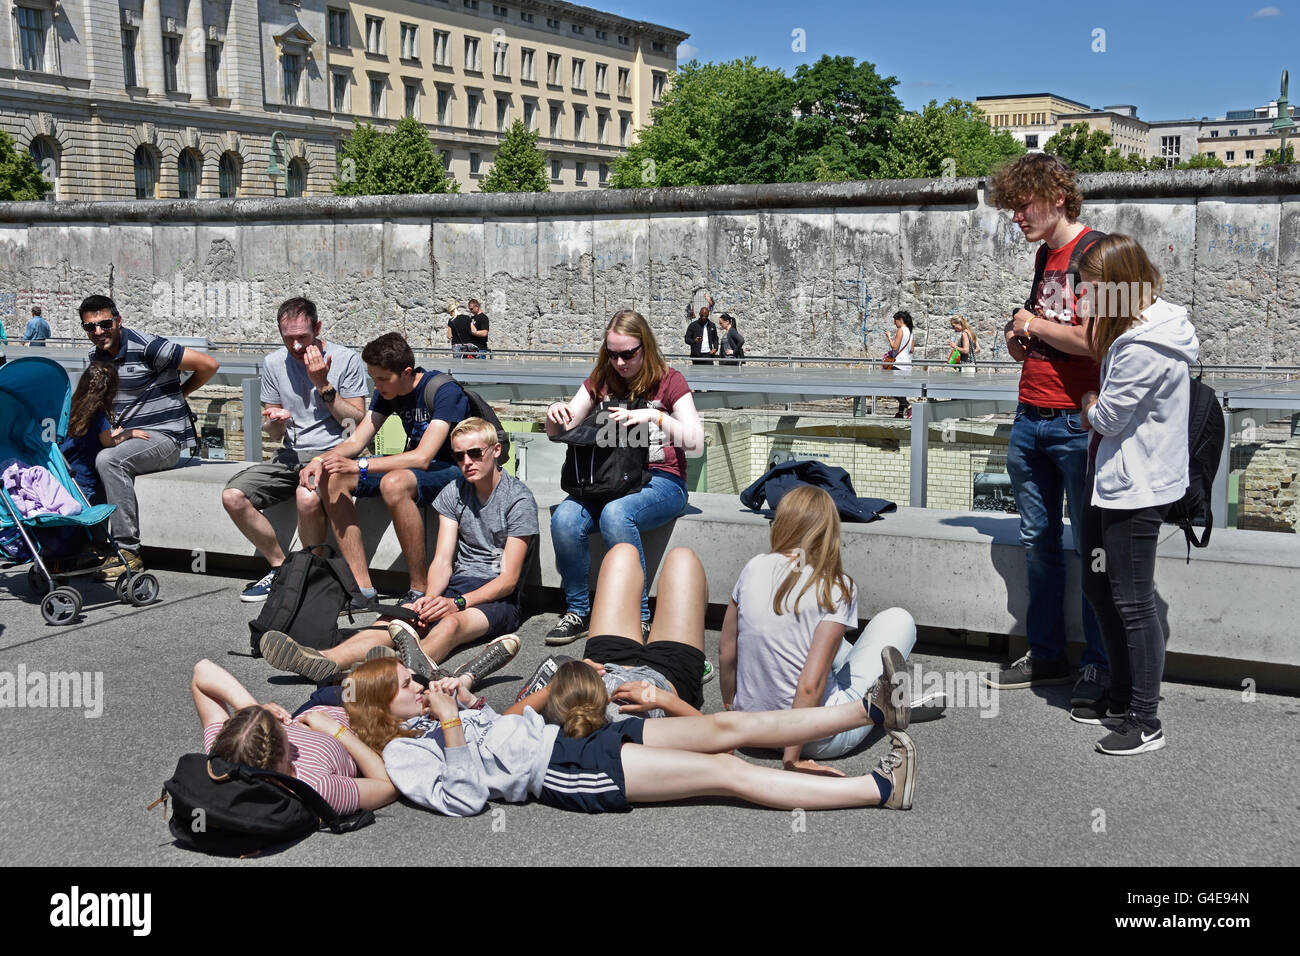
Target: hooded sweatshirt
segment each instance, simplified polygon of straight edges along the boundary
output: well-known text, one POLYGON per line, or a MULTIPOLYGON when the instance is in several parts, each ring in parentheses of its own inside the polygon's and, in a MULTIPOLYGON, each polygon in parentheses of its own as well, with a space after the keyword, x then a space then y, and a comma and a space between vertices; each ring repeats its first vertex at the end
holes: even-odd
POLYGON ((520 804, 539 794, 560 727, 547 724, 530 706, 520 715, 500 715, 487 706, 480 710, 462 709, 459 714, 467 745, 446 749, 440 722, 421 718, 414 725, 425 734, 421 737, 393 739, 384 749, 383 757, 390 780, 405 797, 422 806, 450 816, 472 816, 482 811, 489 798, 520 804))
POLYGON ((1088 415, 1091 426, 1102 438, 1098 447, 1092 504, 1098 507, 1131 510, 1179 501, 1188 487, 1188 422, 1190 402, 1190 366, 1199 356, 1199 341, 1185 308, 1158 299, 1141 314, 1138 322, 1115 340, 1102 363, 1101 387, 1098 399, 1088 415))

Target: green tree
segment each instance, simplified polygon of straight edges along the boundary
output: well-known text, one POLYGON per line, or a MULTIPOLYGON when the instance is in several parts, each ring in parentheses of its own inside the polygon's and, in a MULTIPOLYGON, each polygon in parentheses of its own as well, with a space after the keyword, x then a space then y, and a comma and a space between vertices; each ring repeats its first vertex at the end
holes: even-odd
POLYGON ((338 195, 374 195, 454 193, 459 191, 459 184, 448 176, 424 126, 412 117, 405 117, 388 133, 381 133, 368 124, 357 123, 352 136, 344 143, 339 170, 336 174, 333 192, 338 195))
POLYGON ((1205 153, 1200 153, 1171 167, 1176 170, 1217 169, 1227 168, 1222 160, 1205 153))
POLYGON ((836 179, 866 179, 880 174, 891 134, 903 108, 893 91, 898 82, 896 77, 881 77, 870 62, 857 63, 852 57, 823 55, 815 64, 798 66, 793 77, 795 118, 792 137, 793 158, 785 178, 792 182, 815 180, 821 171, 826 170, 836 179))
MULTIPOLYGON (((1057 156, 1076 173, 1089 173, 1105 171, 1111 150, 1112 136, 1101 130, 1092 129, 1085 123, 1066 125, 1049 139, 1044 146, 1044 151, 1057 156)), ((1110 159, 1113 166, 1118 160, 1110 159)), ((1118 150, 1113 151, 1118 157, 1118 150)))
POLYGON ((32 157, 26 153, 15 149, 12 141, 8 134, 0 129, 0 201, 34 201, 43 199, 53 187, 51 183, 44 179, 32 157))
POLYGON ((981 111, 970 103, 953 98, 941 106, 934 99, 918 113, 902 115, 895 126, 886 153, 881 175, 887 178, 914 178, 935 177, 947 174, 958 176, 984 176, 1001 163, 1025 152, 1025 147, 1006 130, 994 131, 984 119, 981 111), (945 160, 952 160, 946 167, 945 160))
POLYGON ((480 187, 480 192, 545 192, 549 190, 549 181, 546 171, 546 155, 537 148, 539 133, 529 131, 520 120, 515 120, 503 138, 498 148, 492 168, 480 187))
POLYGON ((611 187, 626 188, 778 182, 784 180, 789 157, 789 134, 793 124, 793 84, 781 71, 755 65, 753 57, 730 62, 701 64, 693 60, 681 65, 661 104, 654 110, 651 125, 640 131, 636 143, 616 163, 610 178, 611 187))
MULTIPOLYGON (((1288 143, 1285 149, 1285 159, 1280 158, 1278 149, 1267 150, 1265 158, 1258 165, 1262 167, 1267 166, 1274 166, 1295 163, 1295 157, 1294 146, 1288 143)), ((1224 164, 1220 163, 1220 169, 1224 164)))

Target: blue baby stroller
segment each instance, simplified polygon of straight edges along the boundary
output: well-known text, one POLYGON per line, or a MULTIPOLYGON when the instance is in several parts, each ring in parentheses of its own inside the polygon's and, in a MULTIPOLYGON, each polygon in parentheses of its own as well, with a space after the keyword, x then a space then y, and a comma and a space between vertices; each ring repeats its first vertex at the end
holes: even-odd
MULTIPOLYGON (((27 582, 32 593, 42 595, 41 612, 46 622, 54 626, 74 623, 84 604, 79 590, 61 581, 75 576, 96 574, 114 561, 77 571, 50 570, 41 551, 61 536, 92 539, 91 529, 102 524, 111 552, 125 568, 127 562, 106 528, 115 505, 91 505, 73 478, 58 445, 68 430, 72 389, 68 374, 55 360, 39 357, 23 357, 0 367, 0 464, 17 460, 26 466, 43 466, 83 507, 77 515, 39 514, 23 517, 10 494, 0 486, 0 542, 7 558, 15 565, 31 562, 27 582)), ((118 579, 115 592, 120 602, 140 606, 156 601, 160 589, 156 577, 146 572, 133 573, 128 569, 118 579)))

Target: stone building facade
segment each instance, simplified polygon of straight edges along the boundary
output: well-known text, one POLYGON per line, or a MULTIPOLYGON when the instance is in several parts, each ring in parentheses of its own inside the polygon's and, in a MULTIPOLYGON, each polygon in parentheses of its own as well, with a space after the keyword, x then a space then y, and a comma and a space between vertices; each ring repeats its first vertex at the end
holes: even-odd
POLYGON ((687 34, 566 3, 513 0, 498 4, 473 0, 95 0, 0 0, 0 126, 37 160, 59 199, 201 198, 327 195, 336 172, 337 150, 357 119, 388 127, 408 113, 421 120, 465 191, 487 172, 502 131, 517 117, 542 133, 541 146, 552 161, 552 190, 597 187, 649 116, 676 67, 676 48, 687 34), (267 173, 273 157, 280 175, 267 173))

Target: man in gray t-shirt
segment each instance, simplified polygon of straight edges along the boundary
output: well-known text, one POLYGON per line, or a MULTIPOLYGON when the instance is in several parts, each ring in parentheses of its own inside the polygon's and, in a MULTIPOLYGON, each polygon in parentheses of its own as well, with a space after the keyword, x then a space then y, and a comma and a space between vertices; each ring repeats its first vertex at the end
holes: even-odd
POLYGON ((302 465, 346 439, 364 413, 367 391, 364 367, 356 352, 320 339, 321 326, 311 299, 293 298, 280 305, 276 323, 285 348, 264 358, 261 394, 264 433, 273 440, 283 438, 283 446, 272 461, 247 468, 231 478, 223 492, 222 503, 236 525, 271 566, 271 572, 242 591, 242 602, 265 601, 285 556, 272 527, 262 511, 276 502, 298 497, 299 535, 302 541, 324 541, 326 520, 318 495, 298 491, 298 474, 302 465))

